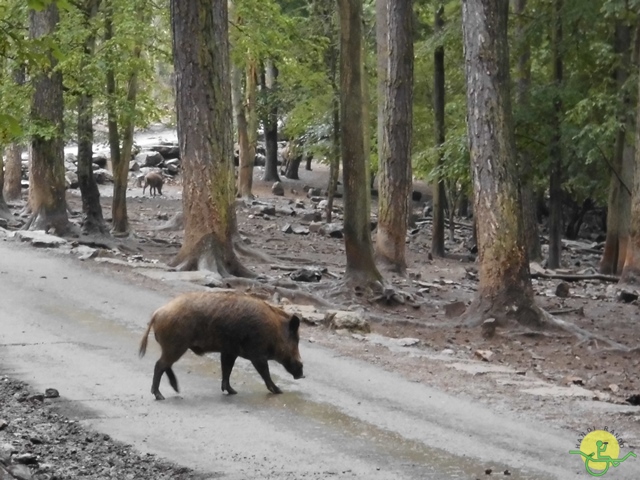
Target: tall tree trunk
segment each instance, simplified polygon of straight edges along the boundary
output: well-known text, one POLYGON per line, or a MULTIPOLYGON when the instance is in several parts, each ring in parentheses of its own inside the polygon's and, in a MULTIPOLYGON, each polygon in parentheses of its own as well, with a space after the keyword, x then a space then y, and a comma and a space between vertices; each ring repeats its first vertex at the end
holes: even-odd
POLYGON ((257 61, 252 58, 247 61, 246 76, 246 95, 245 102, 249 150, 247 156, 248 165, 244 167, 240 163, 240 174, 242 177, 242 186, 241 191, 247 192, 251 196, 254 169, 254 165, 256 154, 258 134, 258 118, 256 106, 257 100, 257 61))
POLYGON ((332 134, 332 145, 330 161, 329 183, 327 191, 326 220, 328 223, 332 223, 332 215, 335 195, 339 178, 340 166, 340 136, 341 132, 340 125, 340 112, 339 93, 335 82, 337 71, 334 70, 334 88, 332 134))
POLYGON ((379 163, 379 191, 378 226, 375 251, 377 259, 391 270, 404 275, 406 271, 406 262, 405 249, 412 185, 411 152, 412 123, 413 71, 413 12, 411 0, 377 0, 377 39, 379 59, 378 64, 378 85, 379 94, 378 121, 383 124, 378 127, 379 163))
POLYGON ((250 157, 250 148, 248 132, 248 126, 245 113, 245 108, 243 104, 242 85, 242 79, 243 71, 232 65, 232 100, 239 147, 239 170, 237 182, 237 190, 238 196, 245 198, 251 198, 252 175, 254 159, 250 157))
MULTIPOLYGON (((34 229, 55 230, 56 234, 61 235, 68 231, 69 227, 65 194, 65 181, 63 127, 63 93, 62 74, 54 69, 58 62, 50 50, 47 54, 50 67, 45 71, 38 72, 33 81, 34 88, 31 105, 31 123, 52 129, 46 136, 36 133, 32 135, 31 143, 30 192, 29 199, 32 216, 28 223, 28 228, 34 229)), ((40 11, 30 10, 30 35, 32 39, 39 39, 54 33, 59 22, 59 14, 56 3, 52 3, 40 11)))
MULTIPOLYGON (((532 167, 530 154, 525 148, 521 148, 518 152, 521 168, 521 188, 525 234, 530 261, 538 261, 542 259, 542 254, 538 221, 537 222, 536 200, 534 192, 532 167)), ((528 22, 525 18, 527 0, 515 0, 516 41, 519 51, 516 69, 517 74, 516 89, 516 103, 521 110, 528 110, 530 101, 529 94, 531 83, 531 64, 530 57, 531 49, 527 34, 528 22)))
MULTIPOLYGON (((5 201, 3 192, 0 189, 0 218, 7 219, 11 218, 11 213, 5 201)), ((0 154, 0 185, 4 185, 4 160, 2 154, 0 154)), ((0 144, 0 152, 2 151, 2 147, 0 144)))
MULTIPOLYGON (((80 94, 78 101, 78 122, 77 126, 78 144, 78 180, 81 193, 84 215, 82 227, 84 233, 106 233, 107 229, 103 216, 100 201, 100 195, 96 181, 93 174, 92 162, 93 158, 93 140, 94 136, 93 125, 93 95, 85 91, 80 94)), ((89 24, 97 14, 100 0, 87 0, 83 6, 86 24, 86 28, 91 28, 89 24)), ((83 56, 81 62, 83 66, 87 64, 95 49, 95 36, 92 32, 87 38, 83 47, 83 56)))
MULTIPOLYGON (((7 160, 5 164, 5 173, 4 182, 0 183, 0 187, 3 187, 5 200, 11 202, 20 200, 22 195, 22 144, 13 141, 8 147, 6 151, 7 160)), ((13 78, 16 85, 23 85, 25 81, 25 67, 22 65, 14 69, 13 78)))
POLYGON ((362 286, 381 283, 382 277, 375 266, 370 226, 370 212, 368 208, 365 145, 363 126, 362 44, 362 0, 338 0, 340 24, 340 74, 341 146, 343 165, 344 203, 344 233, 347 262, 345 276, 345 281, 362 286))
MULTIPOLYGON (((631 196, 630 191, 633 175, 630 167, 631 147, 626 140, 627 132, 633 127, 626 113, 631 101, 628 94, 622 93, 618 114, 621 126, 617 133, 611 165, 612 169, 609 188, 607 220, 607 232, 603 254, 600 263, 600 272, 606 274, 613 274, 620 273, 625 262, 626 254, 626 248, 630 233, 629 229, 631 210, 631 196)), ((614 77, 617 89, 620 93, 628 77, 631 60, 631 27, 618 19, 615 26, 614 41, 614 52, 620 56, 620 60, 614 72, 614 77)))
MULTIPOLYGON (((129 164, 132 156, 133 140, 136 116, 136 104, 138 85, 138 68, 133 66, 127 80, 126 112, 124 116, 121 133, 122 137, 122 147, 119 155, 112 157, 113 174, 114 180, 112 210, 112 233, 116 235, 128 235, 129 228, 126 199, 126 193, 128 186, 128 178, 129 164)), ((138 36, 134 45, 132 55, 134 62, 140 58, 142 50, 142 38, 138 36)), ((143 24, 146 17, 146 2, 142 0, 139 4, 138 14, 143 24)))
POLYGON ((252 275, 238 260, 233 247, 233 237, 237 231, 236 216, 234 208, 234 180, 233 147, 227 0, 195 0, 191 1, 171 0, 170 6, 173 37, 174 67, 176 74, 176 105, 178 124, 178 135, 183 167, 183 205, 185 228, 183 245, 171 264, 182 270, 204 269, 214 271, 221 275, 252 275))
POLYGON ((278 135, 277 112, 277 101, 275 89, 277 82, 278 71, 272 60, 267 60, 265 63, 264 88, 267 93, 269 107, 265 122, 266 163, 262 181, 279 181, 278 168, 277 162, 278 158, 278 148, 277 139, 278 135))
MULTIPOLYGON (((444 160, 442 149, 445 139, 445 55, 443 41, 439 41, 434 51, 434 82, 433 103, 435 118, 435 142, 438 149, 438 167, 442 167, 444 160)), ((437 257, 445 257, 445 239, 444 235, 445 225, 444 216, 445 180, 439 177, 434 183, 433 192, 433 216, 432 231, 431 254, 437 257)), ((444 24, 444 5, 440 3, 436 8, 435 21, 435 31, 437 35, 441 34, 444 24)))
POLYGON ((467 85, 467 104, 468 134, 474 190, 474 213, 477 220, 477 234, 479 261, 479 286, 475 301, 468 309, 467 320, 476 325, 491 317, 498 326, 514 321, 531 325, 541 322, 540 312, 534 304, 524 232, 511 107, 509 61, 507 33, 508 2, 501 0, 462 0, 464 49, 467 85))
POLYGON ((554 269, 560 267, 562 245, 561 241, 562 233, 562 179, 563 175, 562 158, 562 142, 561 127, 562 101, 560 96, 563 79, 563 60, 561 51, 562 45, 562 0, 553 0, 552 43, 551 47, 552 53, 552 79, 555 83, 556 91, 554 101, 554 112, 551 118, 550 162, 549 183, 550 208, 549 225, 549 246, 548 267, 554 269))
POLYGON ((20 199, 22 194, 22 146, 18 143, 14 141, 6 150, 6 154, 7 160, 5 165, 4 188, 4 198, 10 202, 15 201, 20 199))

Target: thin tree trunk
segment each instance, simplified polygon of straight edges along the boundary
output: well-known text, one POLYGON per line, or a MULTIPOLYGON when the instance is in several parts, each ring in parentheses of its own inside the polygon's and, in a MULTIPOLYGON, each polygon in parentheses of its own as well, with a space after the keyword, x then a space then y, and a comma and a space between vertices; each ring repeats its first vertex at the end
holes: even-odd
POLYGON ((243 104, 242 87, 242 70, 232 65, 232 97, 233 109, 237 131, 239 150, 239 171, 237 183, 237 188, 238 196, 245 198, 251 198, 252 175, 254 159, 250 157, 250 149, 248 131, 248 126, 245 114, 245 109, 243 104))
POLYGON ((382 281, 382 277, 378 271, 374 262, 373 249, 370 227, 370 212, 368 208, 365 145, 363 126, 362 39, 362 0, 338 0, 340 24, 340 37, 341 47, 340 51, 341 119, 341 146, 343 165, 344 203, 344 233, 347 262, 345 276, 346 282, 361 286, 376 284, 382 281))
MULTIPOLYGON (((45 72, 38 72, 33 81, 34 89, 31 105, 31 120, 34 124, 47 126, 53 128, 46 137, 36 133, 32 136, 31 143, 30 191, 29 200, 32 216, 27 225, 32 229, 54 230, 56 234, 62 235, 68 231, 69 227, 65 194, 66 187, 65 182, 63 127, 63 88, 61 72, 53 70, 58 63, 51 51, 47 52, 50 68, 45 72)), ((39 11, 30 10, 30 35, 33 40, 54 34, 60 20, 57 5, 53 3, 39 11)))
POLYGON ((562 158, 562 140, 561 129, 562 101, 560 95, 563 79, 563 60, 561 50, 563 41, 562 36, 562 0, 553 0, 553 7, 552 38, 551 44, 552 56, 552 79, 555 84, 556 90, 554 101, 554 112, 551 117, 552 133, 550 144, 550 153, 549 194, 550 198, 549 235, 549 248, 548 267, 554 269, 560 267, 562 245, 561 241, 562 233, 562 179, 563 175, 562 158))
MULTIPOLYGON (((0 218, 8 219, 11 218, 11 213, 5 201, 3 192, 0 190, 0 218)), ((0 153, 0 185, 4 185, 4 160, 2 155, 0 153)), ((2 147, 0 144, 0 152, 2 151, 2 147)))
POLYGON ((10 202, 16 201, 21 199, 22 191, 22 147, 19 143, 15 142, 10 144, 6 151, 7 160, 5 165, 4 190, 4 198, 10 202))
POLYGON ((240 263, 233 248, 233 240, 237 227, 234 205, 235 190, 233 156, 233 146, 227 0, 195 0, 188 2, 181 0, 170 0, 176 80, 176 101, 178 124, 178 135, 183 168, 183 205, 185 228, 183 245, 171 264, 182 270, 204 269, 216 272, 222 276, 231 275, 253 276, 251 272, 240 263))
POLYGON ((497 325, 504 325, 512 321, 521 323, 539 325, 542 316, 533 301, 533 291, 529 275, 529 267, 522 212, 511 107, 509 61, 507 32, 508 3, 501 0, 462 0, 464 49, 467 85, 467 101, 468 135, 474 191, 474 214, 477 221, 477 234, 479 261, 479 284, 475 302, 468 308, 467 321, 476 325, 489 318, 494 318, 497 325))
POLYGON ((264 87, 267 93, 269 106, 269 110, 265 122, 266 163, 262 181, 279 181, 278 168, 277 159, 278 161, 278 148, 277 139, 278 135, 277 112, 277 100, 275 90, 277 82, 278 71, 272 60, 265 61, 265 76, 264 87))
MULTIPOLYGON (((523 148, 518 151, 521 168, 521 185, 524 225, 530 261, 538 261, 542 259, 542 254, 536 208, 536 202, 533 184, 533 176, 530 153, 523 148)), ((528 22, 524 19, 528 0, 515 0, 516 42, 519 48, 519 52, 516 70, 517 74, 516 87, 516 103, 521 110, 528 110, 530 101, 529 94, 531 83, 531 76, 530 45, 527 35, 528 22)))
MULTIPOLYGON (((81 193, 84 217, 82 226, 84 233, 106 233, 107 231, 100 202, 100 194, 93 173, 92 163, 93 155, 93 140, 94 136, 93 125, 93 96, 87 92, 81 92, 78 101, 78 123, 77 127, 78 143, 78 180, 81 193)), ((85 15, 86 27, 90 28, 89 24, 98 12, 100 0, 86 0, 83 13, 85 15)), ((95 47, 95 34, 90 34, 83 47, 82 65, 85 65, 93 54, 95 47)))
MULTIPOLYGON (((631 148, 626 139, 627 131, 631 129, 632 124, 627 117, 626 113, 631 101, 628 94, 623 94, 618 114, 621 125, 617 133, 611 165, 612 169, 609 188, 607 219, 607 232, 604 249, 599 268, 600 272, 604 274, 613 274, 620 273, 625 262, 631 211, 631 196, 628 190, 631 187, 633 176, 630 166, 631 148)), ((614 74, 617 90, 621 91, 628 77, 631 60, 631 27, 621 21, 617 21, 615 26, 614 43, 614 52, 621 56, 619 64, 615 70, 614 74)))
POLYGON ((338 97, 339 93, 335 84, 335 74, 338 74, 334 69, 334 90, 333 111, 332 134, 332 145, 330 163, 329 181, 327 198, 326 213, 326 220, 328 223, 332 222, 332 215, 335 195, 339 178, 340 166, 340 106, 338 97))
MULTIPOLYGON (((442 150, 445 139, 445 59, 444 45, 441 41, 434 51, 434 82, 433 103, 435 118, 435 140, 438 151, 438 167, 442 168, 445 159, 442 150)), ((433 217, 432 232, 431 255, 438 257, 445 257, 445 239, 444 234, 445 226, 444 215, 445 181, 440 177, 434 182, 433 193, 433 217)), ((439 4, 436 9, 435 20, 435 29, 436 35, 441 34, 444 24, 444 4, 439 4)))
POLYGON ((257 92, 257 62, 253 59, 249 59, 247 63, 246 76, 246 97, 245 101, 246 109, 247 131, 248 136, 249 150, 247 156, 248 165, 243 169, 241 164, 241 170, 240 174, 243 179, 242 191, 248 191, 248 195, 251 195, 253 177, 258 135, 258 118, 256 106, 257 92))
POLYGON ((378 227, 376 241, 376 257, 391 270, 403 275, 406 273, 406 263, 405 248, 412 189, 411 148, 412 128, 413 68, 413 12, 411 0, 377 0, 377 14, 379 55, 382 59, 378 64, 380 97, 378 120, 383 124, 378 128, 379 140, 379 169, 380 175, 379 190, 378 227))

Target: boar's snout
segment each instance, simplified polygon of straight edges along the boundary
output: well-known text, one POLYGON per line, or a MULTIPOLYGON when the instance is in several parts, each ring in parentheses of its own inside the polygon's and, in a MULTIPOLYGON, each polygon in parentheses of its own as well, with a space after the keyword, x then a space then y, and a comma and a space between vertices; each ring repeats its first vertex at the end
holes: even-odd
POLYGON ((301 361, 297 360, 293 360, 284 365, 286 370, 296 379, 304 378, 303 369, 303 365, 301 361))

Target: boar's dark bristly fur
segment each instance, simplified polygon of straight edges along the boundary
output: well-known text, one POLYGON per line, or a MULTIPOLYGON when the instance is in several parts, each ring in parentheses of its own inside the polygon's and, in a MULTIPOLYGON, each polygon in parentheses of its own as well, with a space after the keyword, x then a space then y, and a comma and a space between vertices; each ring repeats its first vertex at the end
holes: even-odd
POLYGON ((230 386, 230 375, 237 356, 250 360, 272 393, 282 393, 270 377, 268 360, 278 361, 296 379, 303 377, 303 367, 298 350, 300 318, 289 314, 260 300, 243 294, 230 293, 198 292, 181 295, 154 312, 140 345, 139 354, 145 356, 149 332, 153 327, 156 340, 160 344, 162 353, 155 366, 151 391, 159 401, 164 398, 158 389, 162 375, 166 373, 172 387, 178 392, 177 379, 171 367, 189 348, 198 355, 210 352, 220 352, 222 375, 222 391, 232 395, 238 393, 230 386))

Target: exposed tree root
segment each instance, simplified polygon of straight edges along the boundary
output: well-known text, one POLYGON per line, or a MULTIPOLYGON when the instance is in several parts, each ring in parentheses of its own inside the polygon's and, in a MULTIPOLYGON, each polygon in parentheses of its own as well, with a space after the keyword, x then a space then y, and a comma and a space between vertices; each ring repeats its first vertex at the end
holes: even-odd
POLYGON ((167 222, 160 226, 152 228, 153 230, 162 231, 178 231, 184 229, 184 221, 183 212, 178 212, 167 221, 167 222))
POLYGON ((241 287, 246 288, 245 292, 259 298, 271 300, 274 303, 279 303, 283 297, 288 299, 291 303, 311 305, 321 308, 336 308, 335 303, 331 303, 311 293, 297 289, 286 288, 272 284, 268 284, 257 280, 244 278, 225 278, 222 283, 228 287, 232 287, 236 288, 241 287))
POLYGON ((562 274, 552 273, 532 272, 530 275, 531 278, 538 278, 559 279, 567 281, 599 280, 607 282, 611 282, 616 283, 620 280, 620 277, 612 275, 596 274, 581 275, 575 274, 562 274))
POLYGON ((272 257, 265 253, 255 249, 245 244, 238 235, 233 241, 233 245, 236 252, 244 257, 245 257, 260 261, 264 263, 273 263, 274 259, 272 257))

